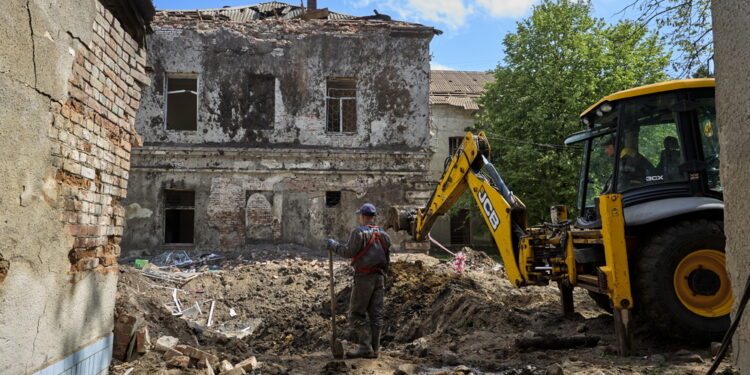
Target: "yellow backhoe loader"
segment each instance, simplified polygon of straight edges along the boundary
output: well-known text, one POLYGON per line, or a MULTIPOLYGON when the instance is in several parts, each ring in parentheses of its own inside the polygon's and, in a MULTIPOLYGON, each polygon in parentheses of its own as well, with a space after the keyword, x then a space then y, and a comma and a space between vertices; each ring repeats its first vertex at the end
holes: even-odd
POLYGON ((498 249, 510 281, 518 287, 556 282, 560 289, 563 311, 573 312, 573 287, 585 288, 598 305, 613 312, 619 351, 624 355, 631 352, 631 337, 634 315, 664 334, 696 341, 720 340, 728 327, 733 298, 725 268, 722 189, 719 179, 719 147, 715 113, 713 79, 689 79, 664 82, 626 90, 605 97, 581 114, 583 130, 568 137, 565 144, 583 144, 583 162, 579 185, 578 218, 570 218, 567 206, 552 206, 550 223, 529 227, 524 203, 512 193, 490 161, 490 145, 484 133, 467 133, 450 160, 427 205, 422 208, 394 208, 388 213, 387 224, 398 230, 406 230, 418 241, 425 241, 436 219, 447 212, 467 188, 471 192, 498 249))

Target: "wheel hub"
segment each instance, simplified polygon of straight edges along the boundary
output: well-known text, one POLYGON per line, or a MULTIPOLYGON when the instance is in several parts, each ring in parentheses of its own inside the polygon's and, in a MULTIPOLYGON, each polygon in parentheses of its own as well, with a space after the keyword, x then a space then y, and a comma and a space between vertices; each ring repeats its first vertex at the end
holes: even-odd
POLYGON ((683 305, 692 312, 700 316, 713 318, 728 315, 731 311, 733 300, 730 283, 725 268, 725 253, 716 250, 706 249, 692 252, 686 255, 679 263, 675 269, 673 277, 675 293, 683 305))
POLYGON ((700 265, 699 268, 690 273, 691 274, 687 277, 690 288, 696 295, 709 296, 715 295, 721 288, 721 280, 719 275, 712 271, 705 269, 700 265))

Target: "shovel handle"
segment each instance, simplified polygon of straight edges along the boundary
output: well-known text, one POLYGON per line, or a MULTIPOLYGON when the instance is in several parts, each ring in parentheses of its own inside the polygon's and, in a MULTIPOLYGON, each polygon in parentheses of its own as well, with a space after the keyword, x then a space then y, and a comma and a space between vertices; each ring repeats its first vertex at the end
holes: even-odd
POLYGON ((330 288, 331 308, 331 313, 332 335, 332 343, 337 339, 336 331, 336 311, 335 288, 335 282, 333 268, 333 253, 331 249, 328 249, 329 261, 330 288))

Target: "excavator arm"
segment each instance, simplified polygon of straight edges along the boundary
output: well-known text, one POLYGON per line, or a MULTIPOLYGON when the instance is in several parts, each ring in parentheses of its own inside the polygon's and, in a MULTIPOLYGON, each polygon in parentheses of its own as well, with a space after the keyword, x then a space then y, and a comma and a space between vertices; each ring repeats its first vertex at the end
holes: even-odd
POLYGON ((439 216, 446 214, 468 187, 480 209, 485 222, 497 246, 508 276, 511 282, 518 286, 526 284, 519 265, 519 238, 525 235, 523 228, 526 228, 526 210, 522 202, 512 194, 494 167, 489 161, 490 145, 483 131, 476 135, 468 131, 461 143, 449 160, 442 176, 426 206, 407 213, 397 211, 391 215, 390 223, 398 222, 402 225, 390 225, 400 229, 407 229, 416 241, 425 241, 433 225, 439 216))

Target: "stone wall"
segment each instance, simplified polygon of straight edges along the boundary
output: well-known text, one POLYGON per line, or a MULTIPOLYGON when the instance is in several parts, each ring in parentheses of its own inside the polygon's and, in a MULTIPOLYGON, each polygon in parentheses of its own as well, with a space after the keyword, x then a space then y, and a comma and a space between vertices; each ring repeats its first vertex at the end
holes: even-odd
POLYGON ((0 366, 4 373, 30 373, 48 366, 110 334, 113 326, 113 311, 118 268, 116 263, 124 222, 121 201, 126 195, 131 147, 139 142, 133 126, 141 88, 149 80, 144 74, 145 52, 109 10, 96 1, 11 1, 0 4, 0 100, 0 137, 6 142, 0 151, 0 210, 5 216, 0 222, 0 326, 0 366))
MULTIPOLYGON (((724 189, 725 211, 725 222, 727 265, 734 291, 736 305, 740 301, 750 268, 750 255, 747 244, 750 240, 750 233, 747 229, 747 213, 750 209, 750 201, 746 198, 750 181, 750 131, 750 108, 748 104, 750 100, 750 52, 748 45, 750 41, 750 31, 746 26, 750 21, 750 3, 743 0, 724 0, 712 2, 715 49, 717 121, 721 148, 721 178, 724 189)), ((742 373, 750 373, 750 316, 746 310, 734 340, 732 357, 739 366, 742 373)), ((734 316, 738 312, 735 304, 734 316)))

